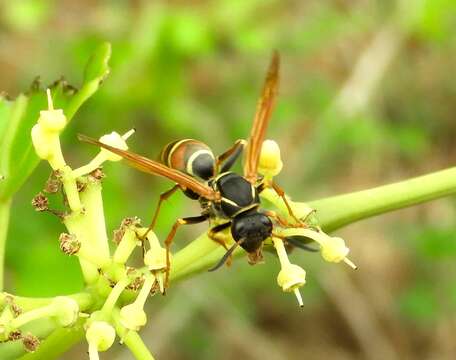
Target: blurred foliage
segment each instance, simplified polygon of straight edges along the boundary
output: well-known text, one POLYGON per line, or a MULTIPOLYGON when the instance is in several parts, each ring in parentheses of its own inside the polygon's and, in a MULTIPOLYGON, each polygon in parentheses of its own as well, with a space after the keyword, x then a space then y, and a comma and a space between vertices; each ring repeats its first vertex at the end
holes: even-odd
MULTIPOLYGON (((32 0, 4 1, 0 1, 0 89, 15 97, 39 74, 46 84, 64 74, 70 83, 82 83, 81 73, 90 54, 104 41, 112 42, 111 75, 96 94, 80 110, 64 135, 63 146, 70 163, 76 166, 85 162, 96 150, 75 141, 78 132, 96 136, 115 130, 121 132, 133 127, 138 131, 130 143, 131 149, 155 158, 163 145, 177 138, 192 137, 206 141, 218 154, 248 133, 265 69, 272 49, 278 49, 282 56, 282 77, 279 99, 268 134, 281 144, 285 167, 279 181, 295 199, 304 200, 364 188, 454 165, 456 86, 452 78, 456 48, 456 3, 451 0, 371 0, 251 1, 233 0, 211 1, 117 1, 113 2, 32 0), (363 56, 379 33, 392 24, 392 45, 383 43, 370 69, 380 69, 384 52, 391 52, 391 59, 372 88, 365 90, 361 81, 355 83, 368 98, 358 112, 347 115, 334 105, 363 56)), ((247 358, 259 357, 249 344, 249 326, 255 330, 255 342, 267 350, 269 341, 283 358, 326 358, 337 353, 337 358, 367 357, 362 338, 348 330, 359 326, 351 304, 346 304, 326 269, 311 254, 295 252, 296 261, 313 271, 304 290, 306 309, 299 314, 291 298, 283 295, 275 285, 277 266, 268 256, 266 265, 253 268, 239 262, 217 274, 203 275, 198 286, 185 288, 188 293, 199 292, 207 294, 207 302, 183 295, 176 314, 162 327, 172 340, 162 340, 164 358, 209 359, 220 353, 227 359, 243 353, 247 358), (216 308, 234 308, 239 310, 225 315, 206 306, 215 290, 222 295, 213 298, 216 308), (187 302, 207 304, 197 312, 187 302), (237 331, 222 334, 233 325, 237 331), (187 322, 178 323, 185 314, 187 322)), ((456 298, 454 237, 456 208, 452 198, 348 228, 340 234, 349 240, 353 259, 362 262, 360 271, 344 280, 340 287, 355 287, 354 300, 367 304, 379 329, 371 342, 386 338, 399 358, 425 354, 454 359, 455 349, 436 337, 452 329, 456 298), (370 295, 369 283, 375 283, 382 296, 370 295)), ((8 289, 22 295, 51 295, 78 290, 82 284, 76 262, 58 252, 57 239, 63 227, 55 218, 35 213, 29 202, 43 186, 50 172, 45 163, 40 165, 15 198, 7 252, 8 289)), ((108 228, 114 230, 125 216, 138 215, 147 223, 160 193, 170 187, 168 182, 140 174, 121 164, 107 164, 104 191, 108 228)), ((177 216, 191 216, 198 212, 197 206, 178 194, 163 207, 157 231, 162 238, 177 216)), ((206 227, 202 225, 179 231, 176 249, 206 227)), ((165 313, 168 299, 187 293, 177 288, 159 304, 165 313)), ((356 97, 349 97, 344 105, 352 108, 356 97)))

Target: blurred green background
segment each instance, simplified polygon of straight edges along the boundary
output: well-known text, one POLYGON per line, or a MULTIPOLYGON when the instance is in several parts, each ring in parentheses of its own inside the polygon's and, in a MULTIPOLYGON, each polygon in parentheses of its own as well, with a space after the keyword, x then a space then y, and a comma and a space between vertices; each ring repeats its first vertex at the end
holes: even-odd
MULTIPOLYGON (((268 134, 281 145, 285 168, 277 180, 295 199, 302 201, 367 188, 454 165, 456 126, 456 82, 453 75, 456 52, 456 2, 452 0, 339 0, 101 1, 4 0, 0 2, 0 89, 14 96, 26 89, 37 74, 46 85, 63 75, 71 84, 80 85, 83 67, 92 51, 103 41, 112 42, 111 74, 98 92, 81 108, 62 139, 67 159, 75 167, 86 163, 95 153, 94 149, 76 141, 76 132, 97 136, 114 130, 122 132, 134 127, 138 130, 129 143, 134 150, 154 158, 168 141, 189 136, 208 143, 219 154, 236 140, 247 136, 271 51, 278 48, 282 57, 280 94, 268 134)), ((305 308, 300 311, 291 295, 283 294, 276 284, 278 262, 270 255, 263 266, 249 267, 244 260, 216 273, 204 274, 172 288, 167 297, 150 300, 148 325, 143 332, 147 344, 158 359, 365 359, 456 359, 454 336, 456 329, 456 204, 453 197, 355 224, 336 233, 345 238, 360 269, 356 274, 342 264, 326 264, 315 254, 294 252, 291 258, 307 270, 308 283, 303 289, 305 308)), ((64 228, 55 217, 36 213, 30 204, 32 197, 41 190, 51 170, 43 162, 15 198, 6 256, 8 291, 28 296, 49 296, 81 290, 82 280, 76 261, 59 252, 57 238, 64 228)), ((136 215, 148 222, 160 193, 171 186, 167 181, 143 175, 120 163, 105 165, 104 199, 109 232, 115 229, 124 217, 136 215)), ((198 206, 178 194, 163 209, 156 232, 163 238, 177 216, 197 215, 198 206)), ((206 227, 202 225, 180 231, 174 249, 183 246, 206 227)), ((119 345, 103 358, 132 359, 131 355, 119 345)), ((85 347, 78 347, 65 359, 85 357, 85 347)))

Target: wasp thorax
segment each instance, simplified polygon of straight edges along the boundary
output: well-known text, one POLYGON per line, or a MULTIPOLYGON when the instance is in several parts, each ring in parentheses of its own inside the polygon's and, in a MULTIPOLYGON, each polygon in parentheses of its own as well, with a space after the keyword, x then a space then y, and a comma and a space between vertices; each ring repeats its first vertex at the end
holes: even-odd
POLYGON ((257 250, 265 239, 271 236, 272 230, 272 222, 266 215, 256 212, 255 213, 248 215, 241 214, 239 217, 234 218, 231 231, 233 237, 236 242, 241 241, 240 246, 248 252, 253 252, 257 250))

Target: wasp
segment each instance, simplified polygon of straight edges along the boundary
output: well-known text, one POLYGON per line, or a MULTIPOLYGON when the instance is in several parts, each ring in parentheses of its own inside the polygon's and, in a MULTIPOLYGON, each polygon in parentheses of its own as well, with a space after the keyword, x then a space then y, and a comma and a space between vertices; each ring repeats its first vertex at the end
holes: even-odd
MULTIPOLYGON (((211 270, 215 270, 224 264, 239 245, 248 253, 249 262, 253 264, 259 262, 262 258, 261 250, 264 241, 273 235, 273 220, 279 219, 274 213, 260 210, 260 201, 259 194, 268 186, 257 173, 261 148, 275 102, 279 83, 279 55, 274 51, 268 70, 256 111, 248 141, 239 140, 228 150, 216 157, 208 146, 202 142, 192 139, 178 140, 167 145, 161 152, 161 161, 155 161, 135 153, 110 146, 83 135, 78 135, 80 140, 106 149, 122 157, 132 166, 143 172, 164 177, 176 183, 173 187, 161 195, 148 231, 153 229, 163 202, 179 189, 190 198, 199 201, 202 210, 200 216, 178 218, 164 241, 167 257, 167 274, 169 274, 170 261, 169 257, 170 247, 179 226, 200 223, 208 220, 219 222, 208 231, 209 237, 223 245, 227 251, 223 257, 211 270), (218 240, 216 234, 229 228, 235 243, 228 249, 223 240, 218 240), (243 176, 229 170, 243 152, 245 152, 245 160, 243 168, 243 176)), ((290 214, 297 222, 301 222, 294 215, 281 188, 273 182, 271 186, 284 201, 290 214)))

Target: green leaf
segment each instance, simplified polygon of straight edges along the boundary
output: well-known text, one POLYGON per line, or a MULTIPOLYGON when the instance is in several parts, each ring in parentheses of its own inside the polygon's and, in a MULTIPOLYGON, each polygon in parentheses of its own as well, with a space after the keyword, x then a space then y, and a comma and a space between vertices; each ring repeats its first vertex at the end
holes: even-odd
MULTIPOLYGON (((29 92, 18 96, 15 100, 9 100, 4 96, 0 98, 0 174, 5 176, 5 180, 0 185, 0 199, 10 198, 21 186, 31 174, 40 161, 35 153, 31 140, 31 130, 38 119, 40 111, 47 108, 47 103, 45 89, 41 85, 38 78, 33 83, 29 92)), ((50 85, 55 108, 62 108, 69 121, 77 111, 96 91, 109 73, 108 61, 111 55, 111 47, 109 43, 102 43, 95 51, 89 60, 85 70, 83 84, 79 90, 68 84, 63 78, 50 85)))

